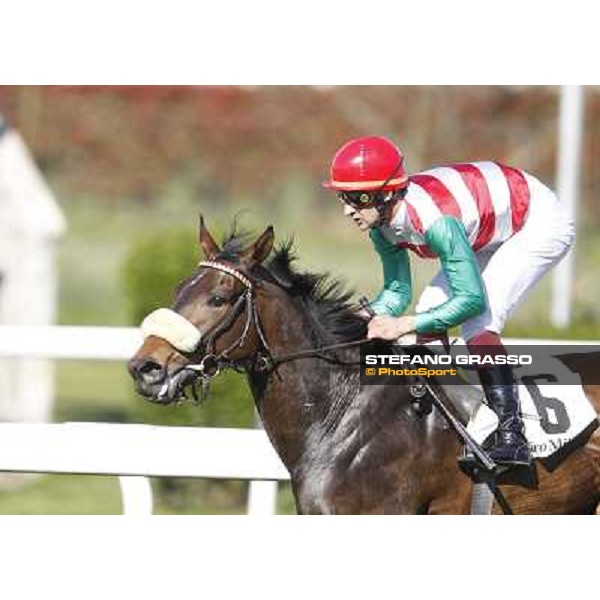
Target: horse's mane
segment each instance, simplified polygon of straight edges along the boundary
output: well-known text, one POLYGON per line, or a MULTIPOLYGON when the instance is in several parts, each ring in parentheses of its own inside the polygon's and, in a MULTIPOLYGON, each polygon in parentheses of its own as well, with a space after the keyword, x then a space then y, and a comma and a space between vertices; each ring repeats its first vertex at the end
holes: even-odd
MULTIPOLYGON (((303 308, 310 318, 311 330, 316 342, 324 344, 357 340, 366 336, 366 321, 356 315, 356 306, 351 299, 354 292, 346 288, 342 282, 328 273, 299 272, 293 264, 297 259, 292 239, 279 244, 264 264, 256 268, 255 275, 278 285, 282 288, 291 299, 303 308)), ((224 241, 219 257, 234 262, 238 261, 241 253, 252 237, 245 231, 237 231, 235 225, 224 241)))

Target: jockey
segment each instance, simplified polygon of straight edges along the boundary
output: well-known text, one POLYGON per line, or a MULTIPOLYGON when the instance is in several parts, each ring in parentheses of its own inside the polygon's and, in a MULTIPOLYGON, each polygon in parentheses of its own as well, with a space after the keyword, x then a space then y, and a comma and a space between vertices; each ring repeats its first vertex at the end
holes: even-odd
MULTIPOLYGON (((368 337, 391 340, 412 332, 422 341, 446 334, 449 328, 459 325, 471 354, 493 346, 496 353, 504 353, 500 334, 508 317, 536 282, 567 253, 574 240, 574 225, 562 211, 556 195, 537 179, 525 172, 493 161, 454 164, 438 167, 408 176, 400 149, 386 137, 368 136, 351 140, 338 150, 332 161, 329 180, 322 185, 336 191, 344 207, 344 214, 352 219, 361 231, 367 232, 383 265, 383 289, 369 305, 376 315, 369 323, 368 337), (409 250, 422 258, 439 258, 441 269, 421 295, 413 315, 403 315, 412 300, 409 250)), ((479 375, 487 402, 499 417, 499 426, 488 449, 492 460, 505 465, 530 464, 531 459, 520 414, 517 389, 511 366, 503 365, 479 369, 479 375)))

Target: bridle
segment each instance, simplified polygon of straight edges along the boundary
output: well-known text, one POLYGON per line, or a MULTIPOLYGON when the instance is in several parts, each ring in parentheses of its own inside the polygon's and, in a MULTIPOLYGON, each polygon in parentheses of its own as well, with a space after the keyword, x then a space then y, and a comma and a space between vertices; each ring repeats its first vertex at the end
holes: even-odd
MULTIPOLYGON (((198 371, 204 379, 211 379, 218 374, 222 367, 228 367, 240 371, 252 366, 256 368, 261 364, 268 365, 268 359, 271 355, 270 348, 265 336, 263 326, 257 311, 255 297, 255 285, 251 278, 239 270, 220 262, 210 260, 199 262, 198 267, 204 267, 220 271, 230 275, 239 281, 244 285, 244 290, 239 296, 228 313, 206 336, 207 340, 204 355, 200 363, 187 365, 185 368, 198 371), (232 360, 229 355, 235 350, 244 346, 247 337, 253 323, 266 356, 259 353, 254 361, 255 365, 250 365, 248 360, 232 360), (246 315, 245 323, 241 335, 226 348, 216 355, 215 347, 217 338, 228 330, 245 309, 246 315)), ((197 350, 191 354, 196 354, 197 350)))
MULTIPOLYGON (((251 278, 240 270, 218 261, 210 260, 200 262, 197 266, 214 269, 228 274, 244 284, 244 290, 237 299, 229 312, 205 337, 207 341, 204 348, 204 355, 200 362, 187 364, 185 369, 198 371, 205 385, 220 372, 221 368, 231 368, 239 372, 251 370, 258 372, 274 371, 279 364, 301 358, 318 357, 342 365, 357 365, 361 362, 348 363, 336 357, 327 356, 325 353, 362 345, 370 341, 366 338, 349 342, 304 350, 278 356, 274 356, 265 335, 263 326, 256 305, 255 284, 251 278), (216 340, 231 327, 244 310, 246 314, 246 319, 241 335, 224 350, 217 354, 215 348, 216 340), (253 358, 243 359, 233 359, 229 356, 233 351, 244 346, 249 332, 254 323, 261 347, 253 358)), ((199 349, 195 349, 190 355, 194 355, 199 349)))

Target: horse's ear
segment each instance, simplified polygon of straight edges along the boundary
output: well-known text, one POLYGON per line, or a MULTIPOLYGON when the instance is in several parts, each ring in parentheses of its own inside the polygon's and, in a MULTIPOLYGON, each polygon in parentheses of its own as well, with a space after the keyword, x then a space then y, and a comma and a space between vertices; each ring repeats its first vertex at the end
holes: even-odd
POLYGON ((203 216, 200 214, 199 223, 199 242, 202 249, 204 253, 206 258, 210 260, 214 258, 220 251, 219 247, 208 230, 205 225, 203 216))
POLYGON ((274 231, 271 225, 266 228, 266 229, 251 247, 248 253, 253 263, 258 264, 263 262, 271 252, 274 241, 274 231))

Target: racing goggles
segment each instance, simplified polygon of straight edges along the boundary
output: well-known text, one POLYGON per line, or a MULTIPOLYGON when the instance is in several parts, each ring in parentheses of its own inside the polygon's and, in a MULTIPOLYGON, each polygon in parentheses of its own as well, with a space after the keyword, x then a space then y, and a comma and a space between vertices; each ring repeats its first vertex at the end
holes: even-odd
POLYGON ((337 194, 340 201, 358 210, 370 208, 388 201, 393 197, 394 192, 386 191, 374 191, 370 192, 362 191, 342 191, 337 194))

